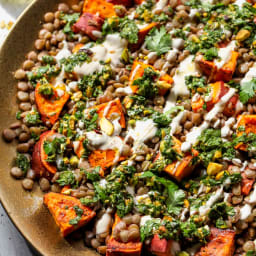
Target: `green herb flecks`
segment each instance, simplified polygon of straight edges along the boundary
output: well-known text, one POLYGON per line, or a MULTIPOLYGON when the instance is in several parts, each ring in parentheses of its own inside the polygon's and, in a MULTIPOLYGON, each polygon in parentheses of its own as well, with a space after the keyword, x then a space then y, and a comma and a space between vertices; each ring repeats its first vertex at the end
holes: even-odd
POLYGON ((78 206, 74 206, 73 209, 74 209, 77 216, 73 219, 72 218, 69 222, 70 225, 77 225, 81 219, 83 215, 84 212, 83 209, 82 209, 78 206))
POLYGON ((28 157, 23 154, 18 153, 15 160, 16 166, 20 168, 24 174, 26 174, 30 167, 30 160, 29 162, 28 157))

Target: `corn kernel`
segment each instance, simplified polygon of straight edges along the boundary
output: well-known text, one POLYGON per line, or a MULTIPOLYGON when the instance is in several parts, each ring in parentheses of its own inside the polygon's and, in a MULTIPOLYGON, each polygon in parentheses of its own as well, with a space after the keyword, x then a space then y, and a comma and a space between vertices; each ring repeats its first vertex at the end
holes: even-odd
POLYGON ((221 171, 223 172, 218 173, 215 178, 217 179, 215 180, 220 180, 223 176, 225 171, 221 171))

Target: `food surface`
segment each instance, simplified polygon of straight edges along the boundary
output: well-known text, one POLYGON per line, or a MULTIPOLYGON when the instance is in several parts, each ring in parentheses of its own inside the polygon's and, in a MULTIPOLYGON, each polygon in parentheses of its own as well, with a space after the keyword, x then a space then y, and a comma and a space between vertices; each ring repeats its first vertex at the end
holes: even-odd
POLYGON ((44 193, 44 202, 60 230, 60 235, 83 239, 86 246, 94 248, 100 254, 110 256, 133 256, 146 255, 169 256, 256 256, 256 250, 256 42, 256 5, 254 1, 174 0, 85 0, 69 6, 65 2, 44 15, 42 27, 31 51, 23 54, 27 57, 21 67, 14 73, 17 83, 17 98, 19 109, 16 115, 17 121, 3 131, 3 138, 8 142, 18 139, 17 155, 10 173, 15 179, 21 179, 23 188, 30 191, 38 184, 44 193))

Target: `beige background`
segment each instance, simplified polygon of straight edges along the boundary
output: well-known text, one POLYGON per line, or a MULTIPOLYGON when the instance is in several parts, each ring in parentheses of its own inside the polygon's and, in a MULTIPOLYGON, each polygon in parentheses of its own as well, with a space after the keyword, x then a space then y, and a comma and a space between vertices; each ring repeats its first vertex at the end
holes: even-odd
MULTIPOLYGON (((30 251, 25 241, 11 222, 0 204, 0 256, 31 256, 33 255, 30 251)), ((14 22, 19 15, 29 2, 31 0, 0 0, 0 24, 3 20, 6 24, 9 22, 14 22)), ((0 29, 0 46, 8 33, 8 31, 5 27, 5 29, 0 29)))

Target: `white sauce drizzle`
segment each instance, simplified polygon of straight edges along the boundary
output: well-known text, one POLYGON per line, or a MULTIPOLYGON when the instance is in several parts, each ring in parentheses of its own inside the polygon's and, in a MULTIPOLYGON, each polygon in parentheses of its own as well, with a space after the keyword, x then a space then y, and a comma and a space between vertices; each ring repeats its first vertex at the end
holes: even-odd
MULTIPOLYGON (((121 38, 119 34, 109 34, 111 35, 107 35, 106 39, 101 45, 97 45, 89 49, 93 52, 92 62, 88 63, 86 61, 83 65, 74 67, 74 72, 79 76, 87 75, 92 74, 95 72, 100 72, 104 66, 100 64, 100 61, 104 61, 111 60, 111 63, 110 61, 112 67, 118 67, 121 63, 121 57, 120 57, 124 49, 127 45, 128 44, 126 40, 121 38)), ((84 46, 83 48, 88 48, 88 46, 84 46)))
POLYGON ((206 203, 205 205, 201 206, 200 205, 199 212, 200 216, 206 215, 208 213, 210 209, 213 205, 214 204, 220 199, 223 197, 223 186, 221 186, 214 194, 210 196, 210 197, 206 203))
POLYGON ((235 41, 231 41, 227 46, 223 48, 219 48, 218 51, 218 57, 219 55, 220 59, 214 59, 214 62, 218 69, 219 67, 219 69, 230 60, 232 52, 235 48, 236 47, 236 43, 235 41))
POLYGON ((177 69, 175 74, 173 78, 174 81, 173 86, 167 99, 166 104, 163 112, 167 112, 171 107, 175 106, 176 100, 178 96, 187 96, 189 95, 189 91, 185 83, 185 76, 192 75, 197 75, 199 74, 194 61, 193 62, 194 55, 190 55, 182 61, 177 69))

